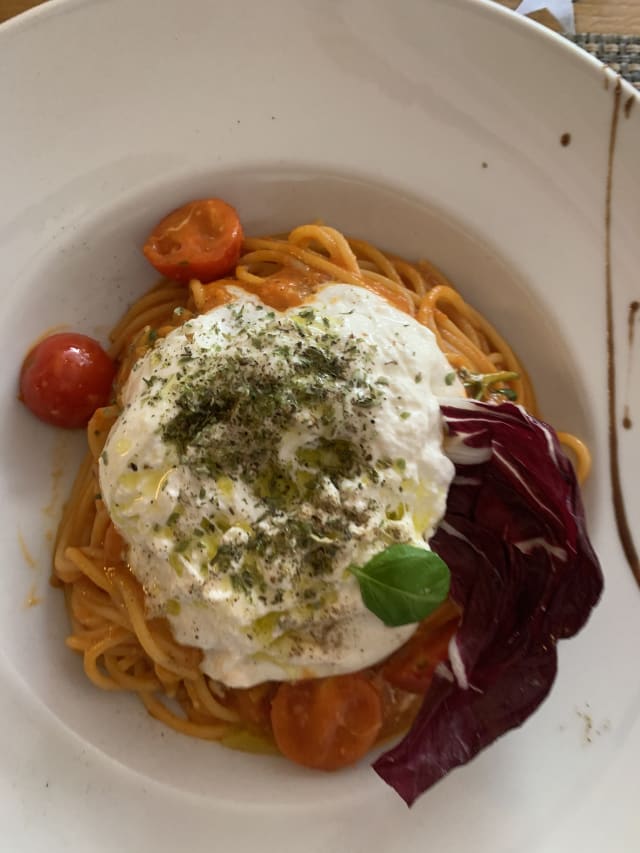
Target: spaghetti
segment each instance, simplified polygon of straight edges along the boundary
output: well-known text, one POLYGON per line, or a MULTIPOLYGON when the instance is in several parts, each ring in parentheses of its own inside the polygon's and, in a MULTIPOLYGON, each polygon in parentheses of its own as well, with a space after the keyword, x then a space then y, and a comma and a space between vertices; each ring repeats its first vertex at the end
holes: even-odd
MULTIPOLYGON (((195 280, 187 287, 164 280, 132 306, 112 331, 110 354, 117 364, 116 404, 96 410, 88 428, 89 451, 79 470, 58 531, 54 557, 54 583, 63 586, 72 629, 67 645, 82 656, 87 677, 102 690, 135 692, 152 716, 184 734, 252 749, 272 747, 268 710, 278 685, 272 682, 245 689, 232 689, 213 681, 200 670, 202 651, 176 643, 166 619, 146 617, 144 591, 127 567, 125 548, 100 497, 95 465, 119 410, 117 398, 134 364, 155 342, 191 317, 232 299, 228 285, 242 286, 276 308, 300 303, 324 282, 339 282, 365 287, 383 296, 431 330, 451 366, 463 380, 469 394, 489 400, 514 399, 535 415, 537 407, 531 381, 510 347, 485 318, 470 306, 440 271, 427 262, 412 264, 361 240, 349 239, 331 227, 316 224, 299 226, 287 236, 245 239, 234 276, 204 284, 195 280)), ((385 663, 372 667, 366 674, 384 694, 385 717, 378 741, 408 726, 417 709, 421 698, 386 681, 385 663)), ((459 613, 449 602, 428 619, 427 631, 448 640, 458 624, 459 613)), ((559 435, 574 456, 579 477, 585 479, 591 462, 587 448, 575 436, 559 435)))

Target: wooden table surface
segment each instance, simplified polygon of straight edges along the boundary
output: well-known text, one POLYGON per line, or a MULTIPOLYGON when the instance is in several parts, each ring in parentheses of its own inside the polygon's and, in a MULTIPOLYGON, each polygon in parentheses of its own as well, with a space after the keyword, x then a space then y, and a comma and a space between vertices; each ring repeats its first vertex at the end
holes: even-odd
MULTIPOLYGON (((575 8, 577 31, 581 32, 631 34, 640 34, 640 0, 575 0, 575 8)), ((40 4, 44 0, 0 0, 0 22, 5 20, 27 9, 40 4)), ((513 9, 519 5, 519 0, 495 0, 513 9)), ((541 16, 540 20, 547 23, 547 19, 541 16)))

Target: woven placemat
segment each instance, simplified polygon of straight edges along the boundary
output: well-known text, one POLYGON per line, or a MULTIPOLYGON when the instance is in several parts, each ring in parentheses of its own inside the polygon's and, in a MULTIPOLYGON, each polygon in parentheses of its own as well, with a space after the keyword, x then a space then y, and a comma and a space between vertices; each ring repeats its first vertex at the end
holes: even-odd
POLYGON ((640 89, 640 35, 579 34, 571 38, 574 42, 600 60, 640 89))

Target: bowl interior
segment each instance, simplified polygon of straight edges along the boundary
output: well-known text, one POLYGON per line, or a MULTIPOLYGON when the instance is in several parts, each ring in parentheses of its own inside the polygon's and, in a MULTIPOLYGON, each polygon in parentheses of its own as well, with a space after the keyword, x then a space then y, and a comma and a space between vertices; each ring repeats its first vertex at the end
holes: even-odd
MULTIPOLYGON (((63 326, 103 338, 128 305, 154 281, 155 275, 141 256, 140 247, 152 221, 187 198, 215 193, 236 204, 248 234, 277 232, 318 219, 411 259, 428 258, 439 264, 472 303, 481 309, 517 347, 539 388, 541 408, 550 421, 568 425, 582 436, 590 437, 594 430, 584 406, 581 367, 573 362, 561 334, 533 291, 492 248, 435 208, 388 186, 349 176, 309 169, 261 167, 194 176, 180 184, 161 185, 142 195, 134 194, 114 210, 101 210, 78 226, 68 250, 35 260, 25 278, 22 321, 28 329, 22 347, 47 328, 63 326), (560 362, 574 381, 557 383, 554 371, 560 362), (38 287, 46 272, 46 288, 38 287)), ((17 403, 5 411, 5 496, 11 495, 22 552, 10 564, 10 588, 43 601, 28 612, 5 603, 0 625, 0 645, 33 692, 74 732, 127 766, 150 777, 193 792, 209 791, 212 796, 238 803, 273 802, 276 783, 279 801, 315 803, 344 796, 343 785, 362 791, 360 785, 350 785, 347 777, 370 772, 364 767, 346 772, 338 788, 324 777, 287 766, 280 758, 248 756, 181 737, 152 721, 132 697, 103 693, 89 684, 82 671, 81 660, 63 645, 68 626, 61 592, 46 586, 55 522, 84 446, 84 435, 55 431, 39 423, 17 403), (37 566, 25 572, 24 555, 28 552, 37 566), (301 788, 299 776, 309 777, 301 788)), ((1 333, 10 335, 11 317, 1 333)))

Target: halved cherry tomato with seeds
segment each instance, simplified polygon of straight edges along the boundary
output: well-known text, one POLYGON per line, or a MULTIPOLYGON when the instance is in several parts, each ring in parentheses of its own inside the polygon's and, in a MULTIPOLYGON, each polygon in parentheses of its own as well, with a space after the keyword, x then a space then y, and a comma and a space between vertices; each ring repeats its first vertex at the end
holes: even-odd
POLYGON ((43 421, 57 426, 72 428, 85 426, 97 408, 105 405, 109 400, 116 366, 97 341, 85 335, 74 333, 60 333, 46 337, 30 350, 24 360, 20 375, 20 398, 30 411, 43 421))
POLYGON ((289 759, 304 766, 325 770, 335 770, 355 763, 367 753, 375 743, 382 726, 382 710, 380 696, 374 685, 358 674, 280 684, 271 706, 271 720, 274 738, 279 749, 289 759))
POLYGON ((194 278, 205 283, 224 277, 233 270, 240 256, 243 238, 243 230, 236 210, 221 199, 212 198, 192 201, 171 212, 156 225, 144 245, 143 252, 152 265, 163 275, 178 282, 187 282, 194 278))

